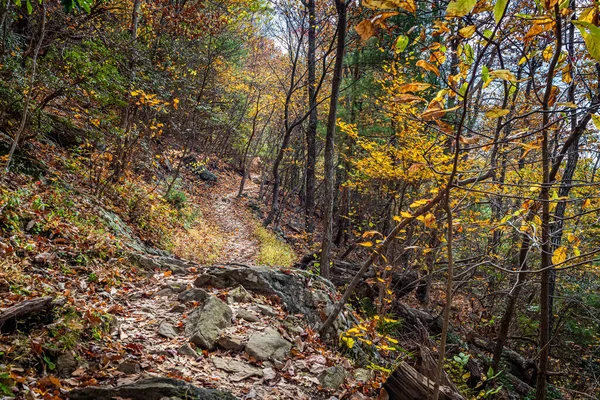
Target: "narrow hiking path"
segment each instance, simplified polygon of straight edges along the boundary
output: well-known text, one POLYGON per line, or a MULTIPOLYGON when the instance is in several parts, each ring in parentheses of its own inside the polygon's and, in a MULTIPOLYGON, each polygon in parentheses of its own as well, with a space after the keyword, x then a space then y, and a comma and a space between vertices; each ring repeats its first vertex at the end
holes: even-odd
MULTIPOLYGON (((254 233, 255 225, 259 223, 247 207, 247 197, 238 198, 239 180, 229 177, 223 181, 223 190, 211 195, 211 201, 210 214, 204 215, 217 226, 224 241, 218 260, 222 263, 242 263, 250 265, 254 265, 257 257, 259 244, 254 233)), ((244 193, 251 197, 258 193, 258 186, 248 178, 244 193)))

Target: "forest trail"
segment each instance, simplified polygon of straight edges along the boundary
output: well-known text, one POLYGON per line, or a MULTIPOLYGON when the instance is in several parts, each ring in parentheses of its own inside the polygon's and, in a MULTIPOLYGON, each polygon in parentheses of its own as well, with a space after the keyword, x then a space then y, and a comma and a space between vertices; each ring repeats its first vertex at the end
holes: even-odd
MULTIPOLYGON (((259 244, 254 234, 255 224, 260 223, 247 207, 247 197, 238 198, 239 179, 228 179, 223 183, 224 189, 221 193, 211 193, 211 206, 205 217, 212 221, 219 229, 220 235, 224 241, 218 260, 222 263, 242 263, 254 266, 259 244)), ((244 191, 250 198, 256 196, 259 187, 248 178, 244 191)))

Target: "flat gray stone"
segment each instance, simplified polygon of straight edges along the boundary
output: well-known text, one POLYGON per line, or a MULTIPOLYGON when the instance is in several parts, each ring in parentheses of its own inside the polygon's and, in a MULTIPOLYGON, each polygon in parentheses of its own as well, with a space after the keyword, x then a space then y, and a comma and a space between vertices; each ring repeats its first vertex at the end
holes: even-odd
POLYGON ((217 344, 221 347, 227 350, 238 351, 244 348, 244 338, 240 336, 234 335, 223 335, 218 339, 217 344))
POLYGON ((255 307, 256 310, 262 314, 266 316, 276 316, 277 314, 277 312, 271 307, 266 305, 258 304, 255 307))
POLYGON ((195 301, 202 302, 208 299, 209 293, 202 289, 198 288, 193 288, 184 291, 179 294, 178 299, 182 302, 186 302, 195 301))
POLYGON ((172 339, 178 336, 178 332, 176 330, 172 325, 168 323, 163 321, 159 326, 159 334, 167 338, 172 339))
POLYGON ((131 361, 123 361, 117 368, 117 370, 123 373, 131 375, 132 374, 138 374, 141 372, 141 368, 139 363, 131 361))
POLYGON ((244 309, 240 309, 237 313, 237 317, 247 321, 250 322, 258 322, 259 318, 255 315, 249 311, 244 309))
POLYGON ((292 344, 286 340, 282 338, 278 331, 272 328, 268 328, 263 332, 255 332, 250 338, 245 348, 249 355, 261 361, 270 359, 282 361, 291 350, 292 344))
POLYGON ((178 354, 187 356, 196 357, 198 356, 198 353, 187 343, 177 349, 178 354))

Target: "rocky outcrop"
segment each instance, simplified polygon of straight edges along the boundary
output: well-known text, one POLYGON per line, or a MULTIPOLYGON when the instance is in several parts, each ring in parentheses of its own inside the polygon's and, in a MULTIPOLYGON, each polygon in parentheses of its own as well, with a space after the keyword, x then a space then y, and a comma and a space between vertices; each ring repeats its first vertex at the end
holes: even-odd
POLYGON ((211 389, 202 389, 180 380, 168 378, 148 378, 134 383, 113 387, 88 387, 75 389, 70 392, 69 397, 72 400, 86 400, 90 399, 101 400, 111 400, 115 398, 126 398, 132 400, 160 400, 164 398, 176 399, 199 400, 234 400, 238 399, 229 393, 211 389))
MULTIPOLYGON (((275 295, 281 298, 289 314, 303 314, 311 326, 316 326, 322 322, 327 310, 332 309, 335 289, 330 282, 318 276, 302 271, 281 270, 269 267, 230 266, 214 267, 208 269, 195 280, 194 287, 205 287, 210 286, 218 288, 224 288, 235 287, 239 285, 249 291, 265 295, 275 295)), ((339 329, 347 329, 349 325, 343 312, 336 323, 339 329)))
POLYGON ((210 296, 203 304, 192 311, 186 320, 185 327, 185 334, 190 337, 190 341, 203 349, 213 349, 222 329, 232 326, 232 312, 228 305, 214 296, 210 296))

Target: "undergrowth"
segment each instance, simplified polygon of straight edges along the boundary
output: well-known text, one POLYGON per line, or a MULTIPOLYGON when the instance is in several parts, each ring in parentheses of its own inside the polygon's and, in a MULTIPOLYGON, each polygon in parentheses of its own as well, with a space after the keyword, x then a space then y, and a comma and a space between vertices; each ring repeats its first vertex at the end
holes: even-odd
POLYGON ((292 247, 282 241, 271 231, 259 225, 257 225, 254 232, 259 242, 258 262, 263 265, 274 266, 291 266, 296 258, 292 247))

